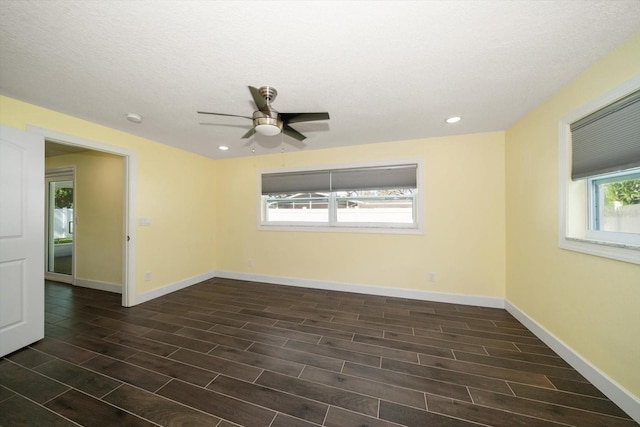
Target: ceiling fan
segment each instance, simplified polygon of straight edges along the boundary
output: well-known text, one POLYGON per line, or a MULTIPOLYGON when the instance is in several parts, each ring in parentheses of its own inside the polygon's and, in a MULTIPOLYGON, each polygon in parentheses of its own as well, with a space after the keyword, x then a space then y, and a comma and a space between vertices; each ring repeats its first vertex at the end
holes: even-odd
POLYGON ((329 113, 325 112, 305 113, 281 113, 275 110, 271 105, 277 95, 277 91, 274 87, 266 86, 256 88, 249 85, 249 89, 257 108, 251 117, 231 114, 197 111, 198 114, 204 114, 247 118, 253 120, 253 128, 243 135, 242 138, 248 138, 257 132, 262 135, 271 136, 282 133, 300 141, 307 139, 304 135, 292 128, 290 124, 294 123, 323 120, 329 120, 329 113))

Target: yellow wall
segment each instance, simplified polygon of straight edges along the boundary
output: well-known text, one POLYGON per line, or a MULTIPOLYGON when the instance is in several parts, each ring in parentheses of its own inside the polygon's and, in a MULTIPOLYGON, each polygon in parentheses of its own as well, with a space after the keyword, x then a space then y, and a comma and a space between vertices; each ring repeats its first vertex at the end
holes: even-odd
POLYGON ((136 280, 137 292, 143 292, 213 271, 215 256, 215 208, 216 200, 213 188, 215 181, 215 162, 210 159, 112 129, 9 98, 0 95, 0 124, 24 130, 28 124, 100 143, 126 148, 137 153, 138 163, 136 217, 152 217, 152 226, 142 227, 132 223, 130 227, 137 227, 136 268, 136 280), (144 272, 152 272, 152 281, 144 282, 144 272))
POLYGON ((220 201, 218 208, 218 270, 307 279, 504 298, 505 267, 504 188, 504 133, 490 133, 377 144, 217 161, 218 178, 216 193, 220 201), (350 162, 388 161, 409 158, 423 159, 424 164, 424 235, 405 235, 353 233, 257 231, 257 171, 262 169, 343 164, 350 162), (436 282, 427 281, 428 271, 436 274, 436 282), (253 267, 248 266, 249 258, 253 260, 253 267))
POLYGON ((136 279, 138 293, 148 291, 215 270, 433 291, 503 298, 505 285, 504 226, 504 136, 502 132, 380 144, 216 161, 9 98, 0 97, 0 120, 2 124, 24 129, 28 124, 102 143, 123 147, 138 153, 136 217, 152 217, 152 227, 137 227, 136 279), (425 186, 425 235, 405 235, 342 233, 270 232, 257 230, 257 169, 285 166, 309 166, 408 158, 423 158, 425 186), (427 272, 436 272, 436 282, 427 282, 427 272), (144 272, 152 272, 152 281, 144 282, 144 272), (248 266, 249 257, 253 260, 253 267, 248 266))
POLYGON ((506 131, 506 219, 507 229, 506 262, 507 270, 506 279, 507 299, 611 378, 636 395, 640 397, 640 308, 640 266, 565 250, 558 249, 558 123, 559 119, 640 72, 640 33, 586 71, 506 131))
POLYGON ((122 157, 96 151, 87 151, 79 153, 46 158, 45 167, 48 169, 74 166, 76 172, 74 218, 75 268, 76 278, 118 285, 122 285, 123 242, 124 230, 123 226, 124 166, 122 157))

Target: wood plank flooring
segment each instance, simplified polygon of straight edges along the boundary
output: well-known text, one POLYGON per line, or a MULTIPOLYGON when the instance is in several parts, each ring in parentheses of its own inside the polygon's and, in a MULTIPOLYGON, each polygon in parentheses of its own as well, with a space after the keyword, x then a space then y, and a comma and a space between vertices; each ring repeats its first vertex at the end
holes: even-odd
POLYGON ((496 309, 290 287, 215 278, 132 308, 121 308, 119 295, 51 282, 46 283, 46 337, 38 343, 0 359, 0 426, 246 426, 250 427, 359 426, 596 426, 609 427, 638 425, 507 312, 496 309))

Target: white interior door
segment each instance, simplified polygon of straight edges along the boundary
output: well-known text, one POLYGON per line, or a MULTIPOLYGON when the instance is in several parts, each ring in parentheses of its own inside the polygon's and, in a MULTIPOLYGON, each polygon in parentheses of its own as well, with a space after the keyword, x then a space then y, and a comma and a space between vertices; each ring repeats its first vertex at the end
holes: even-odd
POLYGON ((44 138, 40 135, 25 132, 5 126, 0 126, 0 357, 44 338, 44 185, 44 138))

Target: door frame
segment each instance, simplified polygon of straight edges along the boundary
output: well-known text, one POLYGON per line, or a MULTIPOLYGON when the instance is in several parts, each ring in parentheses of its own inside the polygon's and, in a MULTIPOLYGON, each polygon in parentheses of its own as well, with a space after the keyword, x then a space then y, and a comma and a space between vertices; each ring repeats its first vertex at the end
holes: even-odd
MULTIPOLYGON (((46 217, 45 224, 45 270, 44 274, 46 280, 52 280, 75 285, 75 272, 76 268, 75 257, 75 236, 72 242, 72 257, 71 274, 68 275, 49 271, 49 263, 52 255, 51 252, 50 231, 51 207, 49 183, 53 178, 60 177, 70 177, 74 187, 73 198, 73 206, 76 207, 76 194, 75 190, 76 172, 74 166, 61 168, 47 169, 45 164, 45 213, 46 217)), ((74 211, 74 222, 75 220, 75 209, 74 211)))
MULTIPOLYGON (((137 185, 138 167, 137 152, 126 148, 94 141, 27 124, 27 132, 40 135, 42 139, 66 145, 74 146, 116 155, 123 157, 124 180, 123 197, 123 229, 122 292, 122 306, 129 307, 136 304, 136 233, 135 220, 137 193, 137 185)), ((45 171, 43 162, 43 177, 45 171)))

